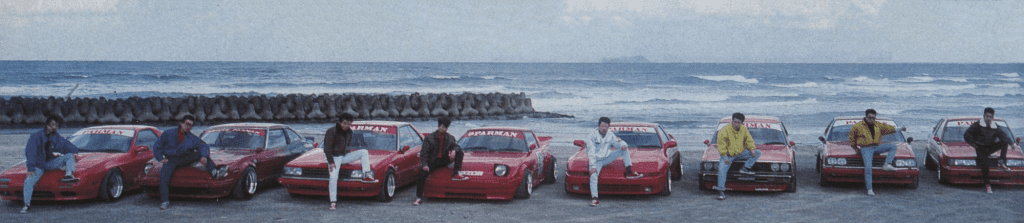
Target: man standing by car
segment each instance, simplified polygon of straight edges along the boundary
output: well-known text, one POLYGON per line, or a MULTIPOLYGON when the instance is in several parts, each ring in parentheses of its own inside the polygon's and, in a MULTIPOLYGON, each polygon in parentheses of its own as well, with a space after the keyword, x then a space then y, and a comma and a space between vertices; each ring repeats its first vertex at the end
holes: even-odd
POLYGON ((66 139, 57 133, 61 120, 58 116, 47 116, 45 128, 31 135, 25 148, 27 174, 23 186, 23 197, 24 205, 20 213, 27 213, 31 203, 34 187, 46 171, 61 169, 63 168, 65 173, 61 181, 71 183, 79 181, 79 179, 73 176, 77 159, 78 148, 66 139))
POLYGON ((180 167, 188 166, 198 161, 202 158, 206 158, 207 162, 205 167, 207 172, 211 172, 211 176, 216 175, 213 171, 216 167, 210 156, 209 146, 198 137, 191 133, 195 118, 191 115, 185 115, 179 125, 177 129, 170 129, 164 130, 162 134, 152 147, 154 159, 163 162, 160 173, 159 190, 162 203, 159 209, 164 210, 169 207, 169 183, 174 171, 180 167))
POLYGON ((622 157, 625 170, 624 177, 628 179, 634 179, 643 177, 644 176, 631 170, 632 163, 629 154, 627 150, 628 144, 620 139, 612 132, 608 131, 610 124, 610 118, 606 117, 600 117, 597 131, 592 131, 585 139, 586 144, 590 176, 590 191, 592 198, 591 206, 595 207, 599 205, 598 196, 598 180, 601 169, 614 161, 619 157, 622 157))
POLYGON ((720 154, 717 183, 717 189, 721 195, 716 199, 723 200, 727 197, 724 194, 726 181, 728 172, 733 161, 740 159, 746 159, 744 166, 738 172, 742 174, 753 175, 750 169, 756 162, 761 155, 761 151, 756 149, 755 143, 751 135, 748 130, 743 124, 745 117, 742 113, 734 113, 732 116, 732 121, 730 125, 722 128, 717 135, 717 148, 720 154))
POLYGON ((364 176, 361 180, 365 183, 376 183, 373 177, 370 169, 369 154, 367 150, 363 149, 353 151, 349 151, 348 146, 350 145, 353 132, 350 127, 354 119, 352 115, 344 113, 332 121, 337 124, 326 131, 323 150, 328 163, 329 173, 329 198, 331 203, 329 210, 336 210, 337 190, 337 183, 340 170, 340 166, 346 164, 359 160, 361 165, 361 169, 364 176))
MULTIPOLYGON (((873 109, 867 109, 865 112, 865 117, 862 122, 858 122, 852 126, 848 136, 851 143, 851 148, 861 155, 864 165, 864 177, 868 195, 873 196, 875 195, 872 189, 872 165, 874 155, 879 154, 886 153, 886 157, 882 169, 888 171, 893 171, 897 169, 892 165, 898 145, 891 143, 882 144, 881 141, 882 136, 892 134, 896 132, 895 126, 875 121, 877 117, 877 112, 873 109)), ((905 131, 907 127, 902 127, 901 131, 905 131)))
POLYGON ((993 193, 991 188, 989 176, 990 168, 992 164, 989 156, 997 151, 1001 151, 998 161, 998 168, 1005 170, 1009 170, 1005 164, 1008 145, 1012 145, 1019 150, 1019 146, 1012 143, 1012 141, 1002 128, 1006 128, 999 126, 993 122, 995 112, 993 108, 989 107, 984 109, 984 113, 983 120, 972 124, 964 133, 965 142, 976 149, 976 164, 981 170, 986 189, 986 193, 993 193))
POLYGON ((452 178, 453 181, 460 181, 467 180, 469 178, 459 173, 462 164, 464 153, 456 142, 455 137, 446 132, 451 123, 451 119, 447 117, 440 117, 438 120, 438 127, 436 131, 426 136, 420 152, 420 156, 422 172, 420 174, 417 183, 417 190, 416 192, 417 198, 412 205, 421 205, 423 197, 423 192, 427 178, 435 171, 453 163, 452 178), (450 151, 455 151, 454 158, 449 155, 450 151))

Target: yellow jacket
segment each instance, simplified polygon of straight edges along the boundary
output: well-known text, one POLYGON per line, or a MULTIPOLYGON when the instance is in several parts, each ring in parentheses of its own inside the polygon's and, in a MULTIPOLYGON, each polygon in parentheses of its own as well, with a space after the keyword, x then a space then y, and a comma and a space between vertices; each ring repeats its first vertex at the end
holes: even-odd
POLYGON ((872 135, 865 121, 861 121, 852 126, 848 136, 852 146, 853 144, 859 147, 866 146, 874 146, 880 144, 882 136, 892 134, 896 132, 895 127, 881 122, 876 121, 874 122, 875 134, 872 135))
POLYGON ((735 130, 731 125, 727 125, 718 132, 717 141, 718 149, 721 155, 730 157, 737 156, 746 149, 752 150, 756 149, 755 143, 751 135, 745 126, 741 126, 739 130, 735 130))

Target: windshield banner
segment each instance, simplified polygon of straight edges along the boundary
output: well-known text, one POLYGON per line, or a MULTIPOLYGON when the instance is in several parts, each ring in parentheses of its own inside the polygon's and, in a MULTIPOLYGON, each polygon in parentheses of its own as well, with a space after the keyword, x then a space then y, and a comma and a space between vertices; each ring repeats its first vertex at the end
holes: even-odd
POLYGON ((397 134, 397 132, 396 128, 386 126, 364 125, 352 125, 350 128, 354 131, 367 131, 383 133, 392 134, 397 134))
POLYGON ((635 132, 656 133, 655 128, 651 127, 641 127, 621 126, 616 126, 614 127, 609 127, 609 131, 617 132, 628 131, 635 132))
POLYGON ((479 131, 471 131, 466 133, 464 137, 483 136, 499 136, 516 138, 521 139, 525 139, 523 135, 519 132, 513 131, 499 131, 501 130, 496 131, 492 130, 483 130, 479 131))
POLYGON ((134 130, 112 129, 83 129, 73 135, 90 134, 97 134, 116 135, 120 135, 128 137, 134 137, 135 133, 135 131, 134 130))
MULTIPOLYGON (((756 128, 773 129, 782 131, 782 126, 778 123, 774 123, 752 122, 745 122, 742 124, 748 128, 748 129, 752 128, 756 128)), ((719 131, 720 130, 726 126, 731 125, 730 123, 721 123, 718 127, 719 131)))
MULTIPOLYGON (((837 120, 835 124, 835 126, 848 125, 853 125, 862 121, 864 121, 862 119, 858 119, 856 120, 837 120)), ((876 122, 880 122, 888 125, 895 126, 896 126, 895 122, 891 120, 876 120, 876 122)))
POLYGON ((256 129, 236 128, 221 128, 217 129, 211 129, 206 131, 211 132, 240 132, 258 135, 261 136, 265 136, 265 131, 261 129, 256 129))
MULTIPOLYGON (((948 122, 947 126, 969 126, 979 121, 977 120, 958 120, 956 121, 952 121, 948 122)), ((992 122, 996 124, 999 126, 1008 126, 1002 121, 994 121, 992 122)))

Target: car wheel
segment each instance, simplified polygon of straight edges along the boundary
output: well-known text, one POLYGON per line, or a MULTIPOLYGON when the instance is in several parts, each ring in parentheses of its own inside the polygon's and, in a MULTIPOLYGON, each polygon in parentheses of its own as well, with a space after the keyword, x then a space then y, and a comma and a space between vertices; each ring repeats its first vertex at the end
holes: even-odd
POLYGON ((822 172, 823 173, 819 173, 819 185, 822 186, 829 186, 832 184, 826 180, 826 174, 822 172))
POLYGON ((682 178, 683 172, 683 167, 679 158, 677 157, 675 160, 675 161, 671 167, 670 165, 670 169, 675 169, 675 171, 671 171, 674 173, 671 176, 671 180, 679 180, 682 178), (678 169, 672 168, 673 167, 678 167, 678 169))
POLYGON ((396 187, 394 172, 392 169, 388 169, 384 178, 384 182, 381 184, 381 188, 379 193, 376 200, 383 202, 387 202, 391 201, 395 193, 396 187))
POLYGON ((543 182, 549 184, 554 184, 556 181, 555 169, 556 159, 552 156, 548 164, 546 165, 545 178, 543 182))
POLYGON ((791 182, 788 184, 786 189, 785 192, 789 192, 792 193, 797 191, 797 179, 795 175, 791 178, 791 182))
POLYGON ((241 199, 250 199, 255 192, 257 188, 258 181, 254 169, 251 167, 247 167, 238 180, 236 186, 233 191, 234 198, 241 199))
POLYGON ((820 154, 818 154, 816 160, 816 171, 820 173, 822 170, 822 160, 820 154))
POLYGON ((660 193, 660 195, 667 196, 671 195, 672 191, 672 181, 673 181, 671 173, 673 172, 671 166, 666 170, 666 181, 664 186, 664 190, 660 193))
MULTIPOLYGON (((706 182, 702 179, 698 179, 698 189, 701 190, 711 190, 711 188, 705 186, 706 184, 706 182)), ((699 176, 698 176, 699 178, 701 177, 699 176)))
POLYGON ((941 166, 936 168, 938 182, 941 184, 947 184, 949 183, 947 178, 945 177, 944 176, 942 172, 942 168, 941 166))
POLYGON ((930 170, 936 170, 937 165, 936 164, 931 158, 932 156, 930 152, 928 152, 925 158, 926 158, 925 163, 926 168, 927 168, 930 170))
POLYGON ((105 201, 110 202, 115 201, 121 197, 123 193, 124 186, 122 174, 119 170, 114 169, 108 172, 101 185, 99 193, 99 198, 105 201))
POLYGON ((913 189, 917 189, 919 186, 919 180, 920 176, 918 176, 914 178, 912 183, 906 185, 907 188, 913 189))
POLYGON ((515 197, 523 199, 528 199, 532 194, 533 185, 532 180, 532 175, 527 169, 526 172, 522 180, 520 185, 516 191, 516 193, 515 197))

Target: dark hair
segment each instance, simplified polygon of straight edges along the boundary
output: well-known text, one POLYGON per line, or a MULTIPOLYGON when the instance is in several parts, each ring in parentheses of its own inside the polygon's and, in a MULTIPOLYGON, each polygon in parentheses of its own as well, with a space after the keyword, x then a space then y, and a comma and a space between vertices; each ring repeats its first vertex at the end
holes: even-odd
POLYGON ((341 113, 337 119, 335 119, 335 122, 344 121, 354 121, 354 117, 350 114, 346 113, 341 113))
POLYGON ((55 121, 58 126, 62 124, 63 121, 61 117, 54 115, 47 115, 46 118, 45 125, 50 125, 48 124, 52 121, 55 121))
POLYGON ((442 125, 446 128, 448 128, 452 122, 450 118, 446 116, 441 116, 443 117, 438 118, 438 126, 442 126, 442 125))
POLYGON ((195 122, 195 118, 194 116, 190 114, 186 114, 185 117, 184 115, 181 121, 183 123, 188 120, 193 121, 194 124, 195 122))
POLYGON ((993 114, 993 116, 995 112, 993 108, 989 107, 988 107, 984 109, 984 113, 987 114, 993 114))
POLYGON ((610 118, 606 117, 600 117, 599 120, 599 126, 602 123, 610 124, 610 118))
POLYGON ((877 112, 873 109, 867 109, 865 112, 865 116, 873 114, 877 116, 877 112))
POLYGON ((732 114, 732 119, 738 119, 742 122, 745 121, 745 116, 741 113, 737 112, 737 113, 732 114))

